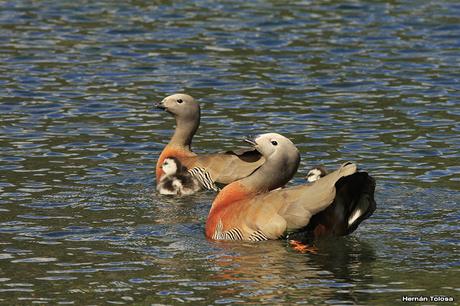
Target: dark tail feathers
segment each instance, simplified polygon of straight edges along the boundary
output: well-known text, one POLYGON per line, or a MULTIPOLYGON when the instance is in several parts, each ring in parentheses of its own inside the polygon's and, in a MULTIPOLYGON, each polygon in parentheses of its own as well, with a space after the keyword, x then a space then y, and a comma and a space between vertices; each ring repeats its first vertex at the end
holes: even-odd
POLYGON ((342 236, 347 235, 355 231, 361 222, 370 217, 376 208, 376 203, 374 199, 375 184, 375 180, 365 172, 357 172, 355 174, 341 178, 336 184, 336 196, 332 204, 324 210, 313 216, 307 226, 299 232, 289 235, 289 239, 296 239, 300 240, 316 238, 323 236, 342 236))

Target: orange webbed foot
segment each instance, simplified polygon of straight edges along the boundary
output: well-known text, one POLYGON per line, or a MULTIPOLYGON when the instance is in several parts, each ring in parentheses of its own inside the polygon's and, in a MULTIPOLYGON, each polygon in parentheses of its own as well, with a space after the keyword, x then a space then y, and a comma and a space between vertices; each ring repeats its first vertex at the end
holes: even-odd
POLYGON ((310 246, 302 243, 302 242, 295 240, 289 240, 289 244, 291 245, 293 249, 301 253, 308 253, 317 254, 318 250, 318 249, 316 246, 312 245, 310 246))

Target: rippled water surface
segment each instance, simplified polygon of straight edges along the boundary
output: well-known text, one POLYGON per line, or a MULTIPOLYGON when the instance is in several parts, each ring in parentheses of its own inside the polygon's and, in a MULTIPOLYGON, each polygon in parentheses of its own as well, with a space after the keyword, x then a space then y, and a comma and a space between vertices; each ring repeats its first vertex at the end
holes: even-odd
POLYGON ((0 305, 26 304, 227 304, 247 302, 255 304, 321 304, 400 305, 402 295, 447 295, 459 301, 459 284, 460 122, 460 6, 457 1, 248 1, 240 4, 227 1, 185 1, 180 4, 170 1, 17 1, 0 3, 0 305), (302 166, 292 184, 300 184, 308 168, 321 163, 333 169, 345 160, 355 161, 377 179, 377 212, 350 237, 320 242, 318 255, 295 253, 283 240, 260 243, 214 243, 204 239, 204 221, 215 194, 208 192, 178 199, 155 194, 153 170, 156 158, 175 127, 170 116, 153 108, 153 103, 174 92, 186 92, 198 98, 202 106, 202 123, 193 144, 196 152, 225 150, 241 146, 243 135, 272 131, 286 135, 297 144, 302 155, 302 166))

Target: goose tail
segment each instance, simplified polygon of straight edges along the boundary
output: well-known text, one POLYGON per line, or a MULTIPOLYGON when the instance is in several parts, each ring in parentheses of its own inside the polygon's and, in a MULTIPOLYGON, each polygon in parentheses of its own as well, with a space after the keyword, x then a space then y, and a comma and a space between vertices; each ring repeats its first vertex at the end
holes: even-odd
POLYGON ((312 216, 308 225, 296 233, 289 234, 289 239, 304 240, 310 240, 326 236, 343 236, 348 235, 355 231, 361 223, 372 215, 376 208, 376 203, 374 199, 375 181, 367 172, 356 172, 354 174, 340 178, 335 184, 336 190, 336 195, 333 202, 324 210, 312 216))

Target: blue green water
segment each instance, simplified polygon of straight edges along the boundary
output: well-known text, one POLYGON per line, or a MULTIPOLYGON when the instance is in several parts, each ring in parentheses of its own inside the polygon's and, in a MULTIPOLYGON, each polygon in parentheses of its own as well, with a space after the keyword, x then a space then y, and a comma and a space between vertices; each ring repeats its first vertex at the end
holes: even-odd
POLYGON ((460 170, 460 5, 455 1, 248 1, 241 3, 226 1, 128 1, 121 3, 98 1, 13 1, 0 4, 0 304, 63 304, 86 305, 125 304, 298 304, 408 305, 401 302, 402 295, 444 295, 454 297, 458 303, 460 170), (249 133, 278 132, 292 139, 302 154, 301 168, 291 184, 301 184, 308 168, 321 163, 332 169, 344 161, 352 160, 377 179, 377 211, 350 237, 321 242, 318 255, 296 253, 282 241, 256 243, 216 243, 205 240, 203 230, 207 213, 215 194, 208 192, 178 199, 156 195, 153 171, 156 158, 173 131, 173 118, 154 109, 154 103, 175 92, 186 92, 198 99, 202 106, 202 123, 193 143, 196 152, 215 152, 243 146, 241 139, 249 133))

